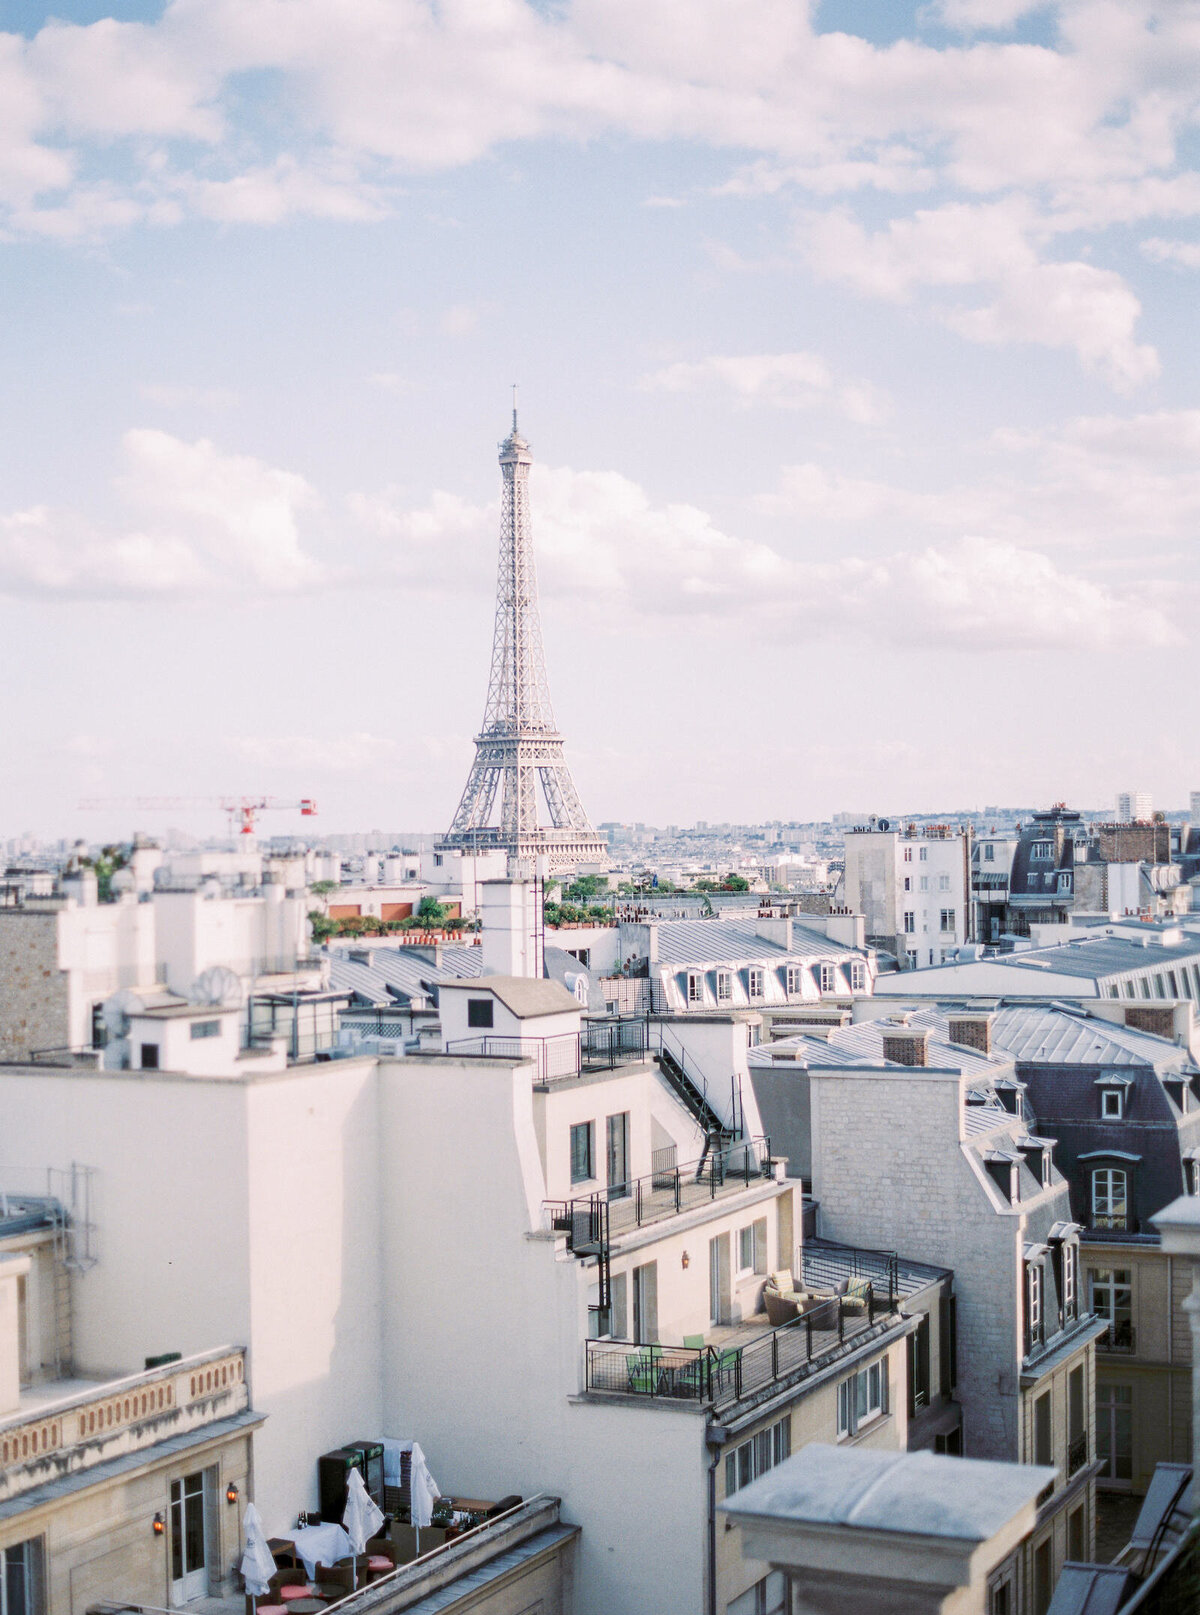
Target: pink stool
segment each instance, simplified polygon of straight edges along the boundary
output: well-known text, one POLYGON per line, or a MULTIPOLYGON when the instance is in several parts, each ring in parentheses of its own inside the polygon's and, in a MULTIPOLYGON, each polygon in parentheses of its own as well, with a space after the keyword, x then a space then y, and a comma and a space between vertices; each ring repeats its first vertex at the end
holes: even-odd
POLYGON ((287 1615, 287 1607, 283 1604, 277 1605, 267 1604, 258 1604, 256 1615, 287 1615))
POLYGON ((371 1555, 368 1560, 368 1569, 372 1572, 385 1572, 390 1571, 394 1568, 393 1561, 382 1555, 371 1555))
POLYGON ((281 1586, 278 1596, 286 1602, 294 1600, 306 1599, 314 1596, 315 1589, 308 1585, 288 1585, 281 1586))

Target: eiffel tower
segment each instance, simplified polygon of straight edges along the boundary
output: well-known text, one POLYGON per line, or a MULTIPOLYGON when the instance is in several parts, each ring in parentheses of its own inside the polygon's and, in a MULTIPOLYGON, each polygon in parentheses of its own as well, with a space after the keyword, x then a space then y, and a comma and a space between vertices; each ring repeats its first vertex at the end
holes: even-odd
POLYGON ((499 445, 503 487, 496 612, 491 670, 484 720, 476 741, 476 756, 450 830, 437 847, 465 852, 505 849, 510 877, 532 875, 538 866, 551 873, 587 863, 607 864, 607 846, 590 825, 564 757, 562 736, 557 729, 548 690, 529 509, 528 479, 532 458, 528 442, 519 434, 515 390, 512 433, 499 445), (550 824, 539 824, 538 781, 550 824), (500 799, 499 824, 491 823, 497 795, 500 799))

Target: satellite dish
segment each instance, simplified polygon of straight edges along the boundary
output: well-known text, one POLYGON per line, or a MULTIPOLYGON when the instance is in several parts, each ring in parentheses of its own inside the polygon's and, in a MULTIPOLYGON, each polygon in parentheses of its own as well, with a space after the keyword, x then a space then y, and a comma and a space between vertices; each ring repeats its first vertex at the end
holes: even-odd
POLYGON ((882 819, 878 821, 878 827, 880 831, 885 832, 890 831, 890 821, 886 819, 882 819))
POLYGON ((192 983, 188 996, 192 1004, 222 1008, 234 1008, 240 1006, 242 999, 242 988, 240 979, 234 971, 223 965, 209 967, 199 974, 192 983))

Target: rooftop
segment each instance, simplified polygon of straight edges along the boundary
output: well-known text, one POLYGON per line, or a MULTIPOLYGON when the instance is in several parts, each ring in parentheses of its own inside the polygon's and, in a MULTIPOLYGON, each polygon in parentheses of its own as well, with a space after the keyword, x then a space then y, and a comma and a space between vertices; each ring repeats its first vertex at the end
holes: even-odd
POLYGON ((758 935, 753 919, 704 919, 657 922, 658 964, 683 965, 697 963, 736 964, 764 960, 780 964, 787 960, 828 959, 835 957, 864 957, 858 951, 830 940, 823 931, 807 927, 798 921, 793 922, 793 943, 791 949, 758 935))

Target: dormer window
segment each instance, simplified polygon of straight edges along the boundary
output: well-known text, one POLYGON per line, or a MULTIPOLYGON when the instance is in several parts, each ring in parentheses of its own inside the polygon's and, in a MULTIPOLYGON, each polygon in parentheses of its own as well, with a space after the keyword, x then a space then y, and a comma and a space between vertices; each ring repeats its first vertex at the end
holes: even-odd
POLYGON ((857 992, 865 991, 866 985, 866 970, 864 964, 855 962, 851 966, 851 990, 857 992))
POLYGON ((1031 847, 1031 858, 1035 860, 1050 860, 1053 855, 1053 844, 1048 841, 1034 841, 1031 847))
POLYGON ((1128 1228, 1128 1173, 1122 1168, 1106 1167, 1094 1169, 1092 1173, 1092 1227, 1122 1231, 1128 1228))
POLYGON ((1072 1240, 1062 1245, 1062 1296, 1064 1315, 1069 1319, 1075 1318, 1077 1313, 1076 1299, 1077 1295, 1078 1247, 1072 1240))
POLYGON ((836 969, 832 964, 822 963, 820 967, 820 987, 822 992, 833 992, 836 987, 836 969))
POLYGON ((789 997, 803 993, 803 968, 798 965, 789 964, 786 968, 786 989, 789 997))
POLYGON ((718 1003, 725 1003, 732 1000, 732 973, 728 971, 717 971, 716 976, 716 996, 718 1003))
POLYGON ((1040 1258, 1026 1263, 1026 1309, 1028 1341, 1030 1345, 1040 1343, 1043 1337, 1043 1272, 1040 1258))
POLYGON ((985 843, 983 849, 983 860, 991 862, 995 860, 995 848, 993 843, 985 843))
POLYGON ((698 972, 690 972, 687 976, 687 1000, 690 1005, 702 1004, 704 1000, 704 981, 703 974, 698 972))
POLYGON ((748 985, 748 996, 751 1000, 764 998, 764 971, 760 968, 751 967, 748 971, 747 979, 748 985))
POLYGON ((1124 1112, 1124 1095, 1123 1090, 1116 1088, 1103 1088, 1101 1092, 1101 1114, 1103 1119, 1122 1119, 1124 1112))

